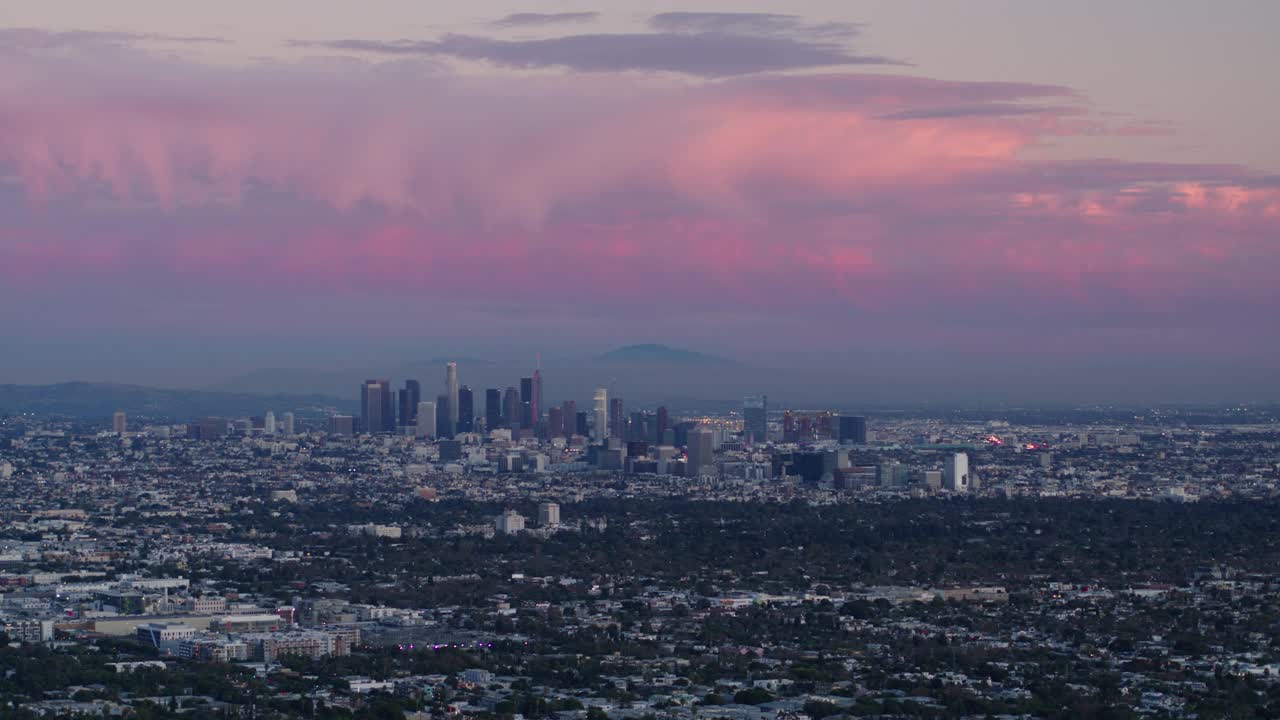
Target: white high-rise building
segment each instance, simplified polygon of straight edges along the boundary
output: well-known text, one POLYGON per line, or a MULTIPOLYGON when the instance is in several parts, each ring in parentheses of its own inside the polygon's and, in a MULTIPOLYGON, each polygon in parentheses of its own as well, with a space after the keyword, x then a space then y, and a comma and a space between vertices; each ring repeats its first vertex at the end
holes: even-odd
POLYGON ((270 435, 276 434, 276 419, 273 412, 269 410, 265 413, 264 420, 264 433, 270 435))
POLYGON ((686 476, 694 477, 714 471, 713 451, 713 444, 714 432, 708 427, 698 427, 689 431, 688 438, 686 476))
POLYGON ((126 432, 127 428, 127 423, 126 414, 122 411, 116 411, 112 417, 112 432, 118 434, 122 434, 126 432))
POLYGON ((592 431, 594 440, 601 441, 608 437, 608 401, 606 388, 596 388, 594 393, 593 404, 594 425, 592 431))
POLYGON ((538 523, 540 527, 548 527, 560 525, 560 507, 557 503, 547 502, 539 504, 538 509, 538 523))
POLYGON ((521 515, 513 510, 508 510, 495 519, 495 528, 499 533, 508 534, 515 534, 525 530, 525 518, 521 515))
POLYGON ((437 436, 436 418, 436 403, 429 401, 420 401, 417 406, 417 415, 416 436, 420 438, 426 438, 437 436))
POLYGON ((449 406, 448 411, 448 416, 451 428, 456 430, 458 425, 459 413, 459 389, 457 373, 457 366, 456 362, 449 362, 446 366, 446 388, 449 406))
POLYGON ((966 492, 970 486, 970 480, 967 454, 962 452, 953 454, 944 464, 943 475, 943 482, 946 489, 955 492, 966 492))
POLYGON ((293 435, 295 432, 295 415, 291 412, 287 412, 282 415, 281 422, 281 431, 286 435, 293 435))

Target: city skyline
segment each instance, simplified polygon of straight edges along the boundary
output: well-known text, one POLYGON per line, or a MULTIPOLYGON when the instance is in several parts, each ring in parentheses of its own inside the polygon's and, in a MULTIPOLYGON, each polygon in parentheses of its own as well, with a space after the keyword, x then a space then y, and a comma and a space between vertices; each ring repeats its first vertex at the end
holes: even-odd
POLYGON ((1277 101, 1250 91, 1280 52, 1260 35, 1280 14, 1271 4, 1132 3, 1095 22, 1099 4, 1030 7, 992 0, 943 9, 908 3, 798 2, 782 14, 766 3, 620 5, 600 13, 562 3, 542 9, 502 2, 463 11, 387 1, 356 19, 340 3, 294 27, 287 2, 265 15, 242 3, 175 14, 148 0, 130 0, 105 11, 82 1, 20 7, 0 32, 6 134, 1 140, 0 319, 15 350, 0 358, 0 378, 25 383, 88 378, 201 388, 259 368, 323 367, 360 349, 406 358, 430 350, 507 359, 554 336, 558 354, 592 354, 617 345, 658 340, 775 367, 928 368, 950 380, 1043 368, 1074 392, 1094 381, 1118 388, 1159 375, 1169 390, 1230 385, 1235 397, 1274 398, 1276 285, 1280 158, 1268 141, 1277 101), (1231 40, 1202 62, 1180 51, 1207 25, 1231 40), (978 22, 984 51, 961 47, 941 30, 964 16, 978 22), (1063 60, 1061 44, 1074 30, 1091 49, 1063 60), (1093 367, 1072 380, 1054 370, 1093 367))

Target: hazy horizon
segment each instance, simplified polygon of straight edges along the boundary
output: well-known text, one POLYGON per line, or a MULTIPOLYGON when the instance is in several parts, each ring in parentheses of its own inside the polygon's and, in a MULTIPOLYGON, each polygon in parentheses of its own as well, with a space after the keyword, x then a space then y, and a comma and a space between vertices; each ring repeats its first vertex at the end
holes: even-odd
MULTIPOLYGON (((1079 407, 1104 404, 1125 407, 1264 405, 1280 402, 1269 365, 1248 367, 1167 362, 1156 365, 1132 359, 994 367, 948 367, 937 359, 901 357, 896 364, 820 365, 804 359, 766 358, 747 359, 719 353, 736 364, 725 366, 654 362, 606 363, 585 352, 541 357, 548 400, 588 402, 593 388, 603 386, 637 406, 676 405, 736 405, 745 395, 768 394, 778 406, 826 407, 841 410, 937 407, 1079 407)), ((536 358, 476 353, 445 354, 404 351, 359 364, 348 356, 321 356, 309 363, 215 368, 134 367, 82 372, 52 367, 20 374, 4 381, 35 386, 79 381, 141 385, 146 387, 258 394, 319 394, 347 400, 358 397, 358 383, 367 378, 390 378, 397 387, 407 379, 419 379, 426 395, 443 391, 444 358, 459 358, 460 382, 482 393, 485 388, 514 386, 534 369, 536 358)))

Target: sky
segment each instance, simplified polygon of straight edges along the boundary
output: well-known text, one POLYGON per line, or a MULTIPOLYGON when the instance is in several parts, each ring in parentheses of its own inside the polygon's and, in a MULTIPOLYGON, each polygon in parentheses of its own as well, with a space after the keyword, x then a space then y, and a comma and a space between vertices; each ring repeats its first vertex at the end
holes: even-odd
POLYGON ((1111 368, 1110 383, 1158 367, 1171 388, 1240 373, 1234 396, 1275 399, 1280 294, 1280 150, 1277 128, 1280 6, 1269 0, 1028 3, 1015 0, 718 2, 475 2, 291 0, 176 3, 165 0, 46 0, 6 9, 0 29, 0 334, 0 383, 87 379, 202 385, 260 367, 363 366, 441 356, 568 356, 657 341, 775 367, 918 368, 966 377, 1049 368, 1111 368))

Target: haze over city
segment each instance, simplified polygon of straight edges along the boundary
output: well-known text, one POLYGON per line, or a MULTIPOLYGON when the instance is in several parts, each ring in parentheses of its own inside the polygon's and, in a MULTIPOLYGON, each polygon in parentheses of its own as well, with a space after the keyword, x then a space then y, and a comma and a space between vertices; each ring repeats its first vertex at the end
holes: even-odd
POLYGON ((657 342, 731 358, 770 373, 812 369, 791 376, 798 393, 883 391, 906 402, 931 401, 934 387, 967 384, 992 402, 1103 401, 1113 392, 1139 402, 1253 402, 1277 399, 1280 155, 1273 137, 1280 101, 1269 89, 1280 51, 1269 34, 1280 20, 1275 3, 1134 2, 1104 8, 1096 3, 746 2, 577 4, 369 2, 173 3, 52 0, 7 8, 0 36, 0 322, 5 338, 0 380, 27 384, 89 379, 194 388, 215 387, 267 368, 363 374, 450 355, 526 367, 535 353, 566 368, 620 346, 657 342))

